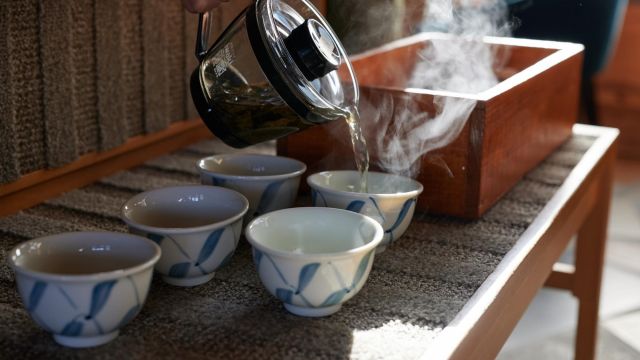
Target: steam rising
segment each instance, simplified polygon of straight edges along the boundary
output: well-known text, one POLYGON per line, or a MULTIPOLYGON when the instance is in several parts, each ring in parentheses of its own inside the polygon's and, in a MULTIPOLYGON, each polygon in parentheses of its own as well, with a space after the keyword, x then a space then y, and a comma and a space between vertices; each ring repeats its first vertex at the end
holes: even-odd
MULTIPOLYGON (((455 41, 434 41, 419 54, 419 62, 414 69, 408 87, 469 94, 482 92, 499 82, 493 70, 496 63, 495 54, 489 46, 480 41, 483 36, 508 36, 509 31, 505 21, 507 8, 504 0, 429 0, 426 5, 421 30, 431 32, 446 32, 460 39, 455 41)), ((426 105, 410 100, 398 102, 390 95, 373 104, 360 103, 369 116, 362 122, 369 128, 375 127, 375 138, 369 138, 377 147, 378 166, 387 171, 413 177, 417 176, 418 160, 430 151, 446 146, 459 135, 476 104, 475 100, 458 97, 453 94, 434 97, 431 115, 424 110, 426 105)))

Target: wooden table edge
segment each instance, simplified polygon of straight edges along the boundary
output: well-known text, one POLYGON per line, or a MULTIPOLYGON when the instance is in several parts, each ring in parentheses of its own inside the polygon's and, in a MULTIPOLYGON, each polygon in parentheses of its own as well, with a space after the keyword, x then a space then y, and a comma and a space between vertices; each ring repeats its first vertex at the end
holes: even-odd
POLYGON ((496 269, 478 289, 457 315, 437 337, 423 356, 424 359, 448 359, 453 358, 470 359, 494 358, 501 348, 535 294, 543 285, 558 257, 564 250, 572 235, 577 232, 579 225, 569 226, 575 224, 581 224, 596 201, 595 196, 588 190, 598 186, 597 182, 605 168, 603 164, 607 161, 613 162, 615 157, 615 143, 619 134, 618 129, 579 124, 575 124, 572 131, 576 135, 596 137, 595 141, 572 171, 564 182, 512 248, 505 256, 496 269), (552 238, 558 238, 550 233, 549 229, 562 230, 563 241, 555 241, 553 252, 545 255, 548 269, 538 272, 530 272, 529 263, 532 252, 543 243, 551 243, 552 238), (522 282, 540 284, 532 294, 523 294, 522 282), (562 224, 573 215, 571 224, 562 224), (507 309, 507 305, 511 307, 516 307, 515 311, 507 309), (569 208, 579 209, 571 214, 569 208))
POLYGON ((151 134, 141 135, 128 139, 125 144, 106 151, 89 153, 82 156, 75 161, 58 168, 38 170, 24 176, 12 183, 0 185, 0 217, 4 217, 33 206, 59 195, 64 192, 79 188, 90 184, 116 172, 137 166, 149 160, 203 140, 214 138, 200 119, 191 119, 173 123, 166 129, 151 134))

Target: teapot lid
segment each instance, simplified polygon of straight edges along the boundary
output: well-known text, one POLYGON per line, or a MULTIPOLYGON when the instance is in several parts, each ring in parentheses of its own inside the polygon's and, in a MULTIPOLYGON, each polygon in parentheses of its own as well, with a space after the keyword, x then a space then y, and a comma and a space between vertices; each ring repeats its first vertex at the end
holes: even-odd
POLYGON ((257 0, 249 7, 246 18, 247 29, 251 46, 266 77, 285 102, 300 116, 312 123, 322 123, 340 116, 346 116, 350 108, 357 106, 359 95, 357 81, 351 64, 341 43, 327 22, 315 7, 305 0, 257 0))

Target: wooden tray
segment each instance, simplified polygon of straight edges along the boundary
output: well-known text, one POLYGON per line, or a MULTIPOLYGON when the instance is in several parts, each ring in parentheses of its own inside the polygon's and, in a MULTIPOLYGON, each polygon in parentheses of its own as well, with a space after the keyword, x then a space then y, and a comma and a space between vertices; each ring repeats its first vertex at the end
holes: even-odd
MULTIPOLYGON (((476 105, 459 136, 451 144, 431 152, 420 160, 420 171, 417 179, 426 187, 418 202, 419 210, 468 218, 476 218, 482 215, 528 171, 534 167, 558 146, 571 136, 572 126, 577 120, 583 45, 578 44, 508 38, 484 38, 483 41, 494 46, 497 52, 508 55, 507 60, 496 70, 500 83, 480 93, 469 94, 410 88, 405 87, 420 50, 434 41, 454 41, 451 37, 441 34, 423 33, 385 45, 382 47, 354 57, 353 62, 361 89, 361 103, 378 104, 383 97, 393 96, 395 107, 410 102, 419 106, 422 111, 434 113, 433 96, 451 96, 478 100, 476 105), (388 67, 401 68, 406 76, 389 76, 383 70, 388 67)), ((309 166, 309 173, 331 169, 354 168, 346 125, 342 121, 321 125, 278 141, 278 153, 302 160, 309 166)), ((370 127, 364 135, 368 139, 374 170, 377 150, 370 138, 370 127)), ((369 114, 362 113, 362 122, 366 124, 369 114)))

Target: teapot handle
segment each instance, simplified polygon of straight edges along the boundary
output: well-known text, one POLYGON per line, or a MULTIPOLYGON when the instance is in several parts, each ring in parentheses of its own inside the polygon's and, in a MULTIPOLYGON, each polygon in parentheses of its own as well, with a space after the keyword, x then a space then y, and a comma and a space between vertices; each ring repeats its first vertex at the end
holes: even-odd
POLYGON ((197 33, 195 55, 199 62, 202 62, 207 51, 209 37, 210 33, 211 26, 212 10, 207 12, 199 14, 198 27, 197 33))

